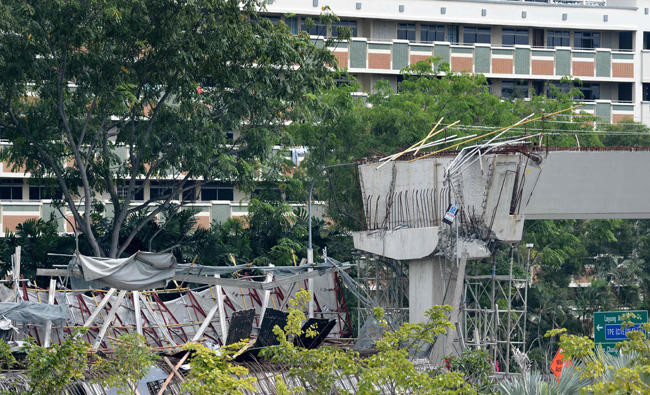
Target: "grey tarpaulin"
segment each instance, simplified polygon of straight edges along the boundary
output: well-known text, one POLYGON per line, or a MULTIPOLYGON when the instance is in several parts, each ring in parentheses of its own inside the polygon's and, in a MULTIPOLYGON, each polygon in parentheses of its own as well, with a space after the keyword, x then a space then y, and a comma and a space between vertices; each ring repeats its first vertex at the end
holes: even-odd
POLYGON ((89 257, 82 255, 75 257, 75 261, 81 266, 85 280, 104 284, 108 286, 123 290, 136 290, 158 288, 164 287, 168 281, 174 277, 177 262, 173 254, 152 253, 148 252, 139 252, 129 257, 118 259, 89 257))
POLYGON ((244 270, 256 270, 265 273, 271 273, 277 277, 288 276, 304 272, 312 269, 321 273, 325 273, 335 268, 340 267, 344 269, 349 268, 349 264, 332 260, 333 262, 326 260, 326 262, 315 265, 304 264, 299 266, 256 266, 244 264, 233 266, 207 266, 187 264, 178 264, 176 270, 177 274, 208 275, 225 275, 244 270))
POLYGON ((54 305, 39 303, 28 301, 22 301, 17 303, 5 302, 7 303, 0 303, 0 316, 17 322, 34 324, 35 325, 44 325, 48 320, 58 325, 64 325, 67 318, 67 310, 65 305, 54 305))

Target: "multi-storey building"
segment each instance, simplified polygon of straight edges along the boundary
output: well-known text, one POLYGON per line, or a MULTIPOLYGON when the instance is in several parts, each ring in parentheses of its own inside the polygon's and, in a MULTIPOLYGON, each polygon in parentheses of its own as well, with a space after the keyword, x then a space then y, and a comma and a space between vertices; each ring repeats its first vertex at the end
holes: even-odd
MULTIPOLYGON (((584 93, 584 109, 611 123, 631 119, 650 125, 650 0, 357 0, 267 0, 267 16, 276 21, 283 20, 294 33, 307 29, 316 41, 327 35, 336 35, 336 26, 315 25, 307 28, 307 18, 317 19, 326 5, 342 20, 337 25, 351 28, 353 38, 348 42, 340 42, 332 49, 340 64, 360 81, 366 91, 371 91, 376 81, 383 79, 397 85, 402 68, 432 56, 436 56, 449 63, 453 70, 485 74, 492 91, 501 96, 529 97, 533 91, 544 92, 549 83, 559 84, 564 76, 579 78, 583 82, 579 87, 584 93)), ((29 175, 4 163, 0 167, 0 231, 15 231, 17 224, 29 218, 49 218, 52 213, 58 218, 61 232, 68 232, 72 230, 52 203, 53 191, 33 180, 28 182, 29 175)), ((216 183, 196 188, 195 192, 179 198, 192 200, 187 205, 196 208, 198 226, 207 226, 213 221, 246 214, 249 195, 228 184, 216 183)), ((137 199, 141 201, 166 191, 165 179, 147 183, 137 199)))
POLYGON ((566 76, 580 79, 583 83, 577 87, 584 93, 584 109, 610 122, 632 119, 650 126, 650 1, 642 0, 457 0, 267 0, 267 10, 270 18, 283 20, 294 33, 307 29, 313 38, 336 34, 336 26, 314 25, 308 29, 304 22, 310 17, 316 22, 325 5, 341 19, 340 25, 351 28, 353 37, 349 43, 339 43, 333 50, 341 67, 345 68, 360 81, 365 90, 371 90, 377 80, 384 79, 395 85, 400 79, 400 69, 433 55, 450 64, 452 70, 485 74, 492 92, 505 97, 526 97, 535 92, 545 92, 550 82, 565 88, 559 81, 566 76))
MULTIPOLYGON (((57 208, 55 201, 62 199, 62 195, 59 189, 52 186, 52 182, 39 182, 22 168, 14 166, 6 162, 0 162, 0 236, 16 231, 18 225, 29 219, 41 218, 48 220, 53 217, 57 221, 60 233, 73 233, 71 224, 75 222, 71 213, 65 206, 57 208)), ((248 203, 252 196, 260 194, 281 194, 279 189, 264 187, 251 193, 243 191, 231 183, 214 181, 210 183, 200 184, 173 199, 177 203, 182 203, 184 207, 190 208, 195 211, 196 226, 207 228, 213 221, 222 222, 228 218, 244 216, 248 213, 248 203)), ((150 199, 167 196, 176 182, 170 179, 153 179, 145 182, 140 191, 136 194, 132 205, 136 206, 150 199)), ((295 148, 284 152, 289 151, 291 156, 286 158, 297 164, 304 158, 305 149, 295 148)), ((322 215, 322 206, 314 205, 314 215, 322 215)), ((124 157, 128 155, 126 147, 120 147, 117 153, 124 157)), ((110 198, 106 193, 103 197, 106 203, 110 202, 110 198)), ((118 194, 125 194, 127 190, 118 188, 118 194)), ((274 152, 279 152, 281 147, 275 147, 274 152)))

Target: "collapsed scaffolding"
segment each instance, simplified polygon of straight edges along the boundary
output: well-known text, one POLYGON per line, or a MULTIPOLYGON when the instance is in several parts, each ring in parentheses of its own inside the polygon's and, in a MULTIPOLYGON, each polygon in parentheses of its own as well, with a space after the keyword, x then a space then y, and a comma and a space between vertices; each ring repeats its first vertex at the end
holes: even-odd
POLYGON ((353 251, 353 257, 356 267, 359 287, 374 303, 370 306, 361 302, 361 298, 357 298, 357 333, 361 333, 361 328, 368 318, 373 316, 372 306, 381 306, 389 322, 396 327, 408 321, 408 266, 402 262, 359 251, 353 251))
MULTIPOLYGON (((29 287, 26 281, 19 280, 20 250, 14 256, 14 290, 10 292, 6 286, 0 296, 3 303, 0 321, 16 323, 11 330, 4 331, 6 337, 10 334, 16 340, 23 340, 31 336, 38 345, 48 346, 61 341, 79 329, 86 328, 85 339, 96 349, 112 348, 112 341, 125 333, 134 331, 142 335, 150 346, 159 351, 177 348, 188 342, 200 341, 220 346, 226 344, 229 323, 237 312, 251 311, 251 325, 260 328, 268 311, 286 311, 288 302, 299 290, 312 288, 313 317, 334 322, 328 337, 335 338, 349 336, 351 332, 350 317, 342 296, 342 281, 341 274, 351 266, 326 257, 324 262, 317 265, 284 267, 241 265, 223 267, 171 264, 166 277, 174 284, 171 288, 148 288, 122 284, 120 288, 111 287, 88 276, 88 270, 82 270, 78 263, 83 258, 77 255, 66 268, 38 269, 36 275, 50 277, 48 289, 29 287), (32 313, 35 307, 46 313, 38 317, 32 313)), ((156 256, 139 253, 140 263, 155 263, 156 256)), ((160 282, 152 278, 152 284, 160 282)))

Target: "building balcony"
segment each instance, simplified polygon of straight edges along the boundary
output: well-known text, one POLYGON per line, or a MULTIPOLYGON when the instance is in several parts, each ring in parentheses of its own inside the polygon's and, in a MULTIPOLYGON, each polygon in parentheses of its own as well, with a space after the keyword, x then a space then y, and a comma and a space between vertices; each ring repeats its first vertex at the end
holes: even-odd
MULTIPOLYGON (((354 38, 349 42, 341 42, 331 49, 338 60, 339 67, 344 68, 353 73, 399 74, 401 69, 432 56, 439 57, 443 61, 449 63, 452 70, 458 72, 481 73, 490 78, 509 78, 558 80, 565 76, 571 76, 586 81, 607 81, 634 82, 634 71, 635 53, 618 51, 602 48, 588 50, 559 47, 549 49, 526 46, 502 47, 488 44, 458 45, 445 42, 437 42, 432 44, 414 43, 403 40, 394 40, 389 42, 369 41, 364 38, 354 38)), ((650 54, 645 55, 650 65, 650 54)))

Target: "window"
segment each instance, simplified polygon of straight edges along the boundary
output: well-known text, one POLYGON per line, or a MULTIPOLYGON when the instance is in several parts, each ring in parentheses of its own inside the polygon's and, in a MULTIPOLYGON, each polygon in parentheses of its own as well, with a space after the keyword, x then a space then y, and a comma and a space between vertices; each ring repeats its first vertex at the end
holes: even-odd
POLYGON ((632 100, 633 94, 632 83, 618 83, 618 101, 624 101, 631 102, 632 100))
POLYGON ((358 35, 357 25, 357 21, 351 20, 340 20, 340 21, 332 24, 332 36, 334 37, 338 37, 339 33, 339 28, 346 28, 350 29, 351 33, 351 37, 357 37, 358 35))
POLYGON ((445 41, 445 25, 438 25, 420 24, 420 41, 424 42, 445 41))
POLYGON ((0 179, 0 200, 22 200, 22 180, 18 179, 0 179))
POLYGON ((549 30, 547 33, 547 46, 552 48, 553 47, 563 46, 564 47, 570 47, 570 33, 567 31, 555 31, 549 30))
POLYGON ((206 201, 221 200, 230 201, 234 200, 234 192, 233 187, 221 184, 208 184, 201 187, 200 196, 201 201, 206 201))
POLYGON ((339 74, 334 77, 335 82, 337 87, 345 86, 349 86, 350 85, 352 81, 351 81, 349 76, 346 72, 345 74, 339 74))
POLYGON ((505 27, 502 31, 502 46, 526 45, 530 44, 529 43, 529 31, 526 29, 512 29, 508 28, 507 30, 505 27))
POLYGON ((400 39, 404 40, 415 41, 415 24, 408 24, 400 23, 399 25, 398 23, 397 34, 397 38, 400 39))
POLYGON ((293 17, 285 17, 284 22, 289 28, 291 33, 294 34, 298 34, 298 20, 296 16, 291 16, 293 17))
MULTIPOLYGON (((169 182, 159 181, 150 181, 150 199, 159 200, 166 200, 171 193, 172 195, 173 189, 174 184, 169 182)), ((172 199, 176 199, 173 196, 172 199)))
POLYGON ((649 50, 650 48, 650 32, 644 32, 643 35, 643 49, 645 50, 649 50))
POLYGON ((279 188, 261 188, 257 189, 252 193, 251 198, 254 198, 265 201, 279 201, 283 200, 282 193, 279 188))
POLYGON ((650 83, 643 83, 643 89, 642 91, 643 99, 641 100, 646 101, 650 101, 650 83))
POLYGON ((600 99, 600 83, 588 83, 584 82, 581 86, 576 87, 583 93, 584 97, 583 100, 596 100, 600 99))
POLYGON ((501 86, 501 96, 505 98, 515 99, 516 98, 527 98, 529 91, 528 85, 528 81, 520 80, 515 81, 502 81, 501 86))
MULTIPOLYGON (((195 187, 193 187, 182 192, 182 200, 185 202, 191 202, 196 201, 198 197, 198 193, 195 187)), ((185 185, 184 188, 186 188, 190 186, 191 185, 185 185)))
POLYGON ((491 43, 490 34, 490 28, 476 27, 465 27, 463 33, 463 44, 486 43, 491 43))
POLYGON ((29 186, 29 200, 60 199, 62 198, 62 193, 58 187, 50 186, 29 186))
POLYGON ((548 83, 546 87, 546 96, 553 98, 557 97, 558 94, 568 94, 571 88, 569 83, 565 82, 559 83, 561 82, 555 82, 553 83, 548 83))
POLYGON ((281 17, 279 16, 274 16, 266 15, 268 16, 263 16, 270 21, 275 25, 276 25, 281 21, 281 17))
POLYGON ((574 32, 574 47, 577 48, 591 49, 600 47, 600 32, 593 32, 586 31, 582 32, 574 32))
POLYGON ((307 31, 310 36, 323 36, 323 37, 327 36, 327 25, 314 21, 310 18, 304 18, 301 25, 301 31, 307 31), (307 29, 307 21, 312 21, 313 23, 311 27, 307 29))
MULTIPOLYGON (((136 191, 133 197, 133 201, 143 201, 144 199, 144 190, 142 187, 142 182, 140 181, 136 181, 135 190, 136 191), (139 190, 137 189, 140 188, 139 190)), ((128 191, 128 182, 125 182, 124 185, 118 187, 117 189, 117 193, 119 197, 123 199, 126 198, 128 191)))
POLYGON ((447 41, 453 44, 457 44, 459 40, 458 26, 456 25, 448 25, 447 28, 447 41))
POLYGON ((533 46, 536 47, 544 47, 544 29, 533 29, 533 46))
POLYGON ((627 32, 620 32, 619 35, 619 49, 622 50, 632 50, 633 48, 633 32, 629 31, 625 31, 627 32))

